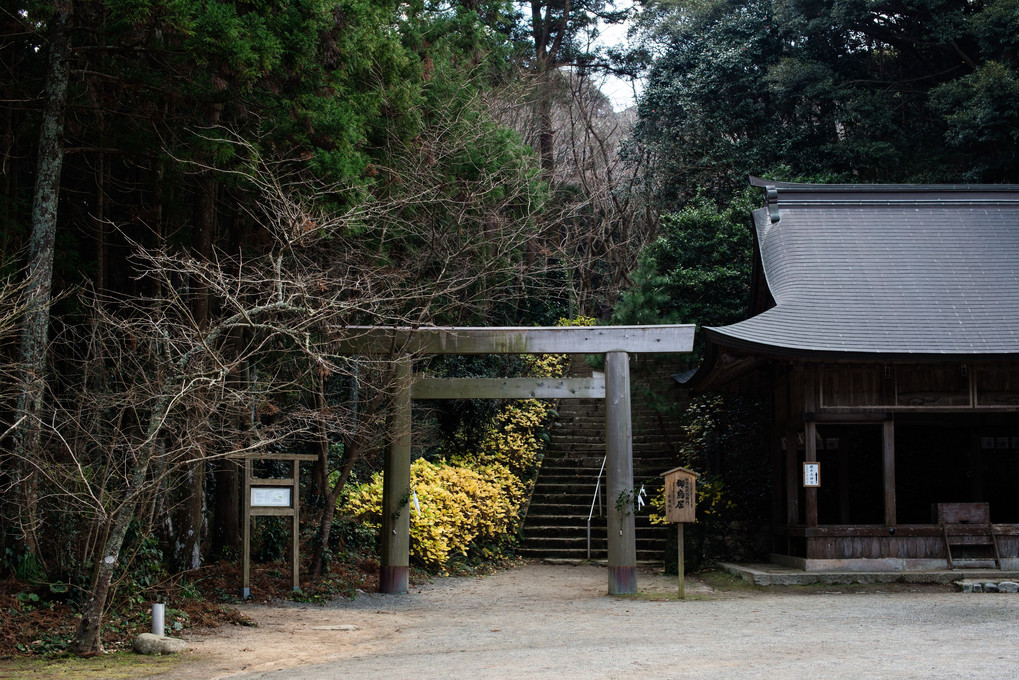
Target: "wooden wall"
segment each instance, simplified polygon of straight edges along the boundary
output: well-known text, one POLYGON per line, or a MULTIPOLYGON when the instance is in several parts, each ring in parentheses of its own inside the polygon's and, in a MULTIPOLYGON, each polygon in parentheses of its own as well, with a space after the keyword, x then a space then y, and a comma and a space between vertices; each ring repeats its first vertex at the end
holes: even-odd
POLYGON ((982 364, 942 363, 938 364, 822 364, 819 369, 819 407, 823 410, 870 409, 919 410, 935 408, 1019 409, 1019 367, 1014 364, 982 364))

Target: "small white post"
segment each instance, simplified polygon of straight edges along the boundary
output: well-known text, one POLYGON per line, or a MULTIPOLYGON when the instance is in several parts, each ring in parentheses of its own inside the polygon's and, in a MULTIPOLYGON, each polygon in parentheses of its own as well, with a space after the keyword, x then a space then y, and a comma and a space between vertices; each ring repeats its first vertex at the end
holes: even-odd
POLYGON ((165 636, 165 605, 160 603, 152 603, 152 634, 162 637, 165 636))

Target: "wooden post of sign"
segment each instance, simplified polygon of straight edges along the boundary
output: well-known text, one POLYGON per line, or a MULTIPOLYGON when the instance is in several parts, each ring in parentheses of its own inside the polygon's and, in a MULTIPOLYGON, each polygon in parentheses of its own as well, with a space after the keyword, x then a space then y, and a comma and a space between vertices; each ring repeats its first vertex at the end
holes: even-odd
POLYGON ((631 417, 629 360, 627 352, 607 352, 605 356, 606 390, 606 456, 607 496, 608 595, 633 594, 637 593, 635 530, 633 503, 632 428, 631 417))
POLYGON ((299 559, 300 555, 299 542, 300 531, 299 516, 299 505, 298 498, 300 489, 299 474, 299 461, 295 459, 292 463, 293 495, 292 536, 291 554, 292 572, 292 591, 296 592, 300 591, 299 571, 299 559))
POLYGON ((685 599, 685 566, 684 543, 684 522, 677 523, 678 531, 678 561, 677 565, 678 577, 678 595, 680 599, 685 599))
POLYGON ((409 581, 410 477, 411 411, 412 367, 410 355, 397 359, 394 386, 394 402, 391 423, 391 445, 385 456, 383 477, 382 558, 379 589, 381 593, 404 594, 408 592, 409 581))
POLYGON ((250 489, 252 478, 252 460, 249 456, 244 458, 243 503, 242 520, 243 524, 242 553, 242 576, 241 599, 245 600, 250 597, 250 553, 251 531, 251 508, 250 489))
POLYGON ((684 523, 695 521, 696 489, 696 479, 700 474, 681 467, 677 467, 662 474, 665 479, 666 520, 678 523, 678 593, 680 599, 685 599, 685 574, 684 523))

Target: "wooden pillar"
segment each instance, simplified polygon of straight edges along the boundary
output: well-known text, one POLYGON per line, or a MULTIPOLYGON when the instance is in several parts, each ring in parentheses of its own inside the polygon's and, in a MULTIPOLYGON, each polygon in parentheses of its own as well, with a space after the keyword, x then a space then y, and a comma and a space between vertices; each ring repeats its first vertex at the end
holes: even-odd
MULTIPOLYGON (((806 527, 818 527, 818 487, 807 487, 805 490, 805 503, 806 527)), ((817 453, 816 440, 817 432, 816 423, 812 421, 805 422, 804 433, 805 441, 804 445, 805 449, 805 462, 817 462, 817 453)), ((802 470, 801 468, 799 484, 802 484, 802 470)))
POLYGON ((606 388, 606 445, 608 561, 608 594, 636 594, 636 556, 633 487, 632 439, 629 365, 627 352, 608 352, 605 356, 606 388))
POLYGON ((785 449, 786 459, 786 477, 787 525, 792 526, 800 523, 799 506, 799 490, 801 474, 801 468, 798 463, 797 449, 798 431, 788 430, 786 437, 786 445, 785 449))
POLYGON ((883 467, 884 499, 884 513, 886 526, 891 527, 895 526, 897 522, 895 478, 895 463, 894 420, 886 420, 883 424, 882 437, 883 467))
POLYGON ((411 360, 408 355, 397 360, 395 371, 393 409, 391 420, 391 444, 385 456, 383 479, 382 547, 380 577, 380 593, 407 593, 409 569, 409 524, 411 413, 411 360))
MULTIPOLYGON (((804 426, 804 440, 805 462, 817 462, 817 451, 816 442, 817 432, 816 423, 813 419, 819 405, 818 394, 818 369, 814 366, 809 366, 803 371, 804 387, 804 400, 803 409, 805 421, 804 426)), ((818 523, 818 487, 807 487, 805 491, 805 523, 807 527, 816 527, 818 523)), ((801 466, 799 484, 803 483, 801 466)))

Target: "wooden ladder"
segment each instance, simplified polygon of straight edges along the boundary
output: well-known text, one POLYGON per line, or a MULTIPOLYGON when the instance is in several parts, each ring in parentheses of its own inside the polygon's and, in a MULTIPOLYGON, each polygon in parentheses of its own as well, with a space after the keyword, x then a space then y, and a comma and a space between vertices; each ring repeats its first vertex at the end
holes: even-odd
MULTIPOLYGON (((943 532, 949 569, 954 569, 956 560, 952 553, 952 547, 963 547, 980 546, 991 547, 996 568, 1001 570, 1000 554, 994 527, 990 520, 989 503, 937 503, 937 518, 943 532)), ((962 558, 961 559, 973 560, 981 558, 962 558)))

